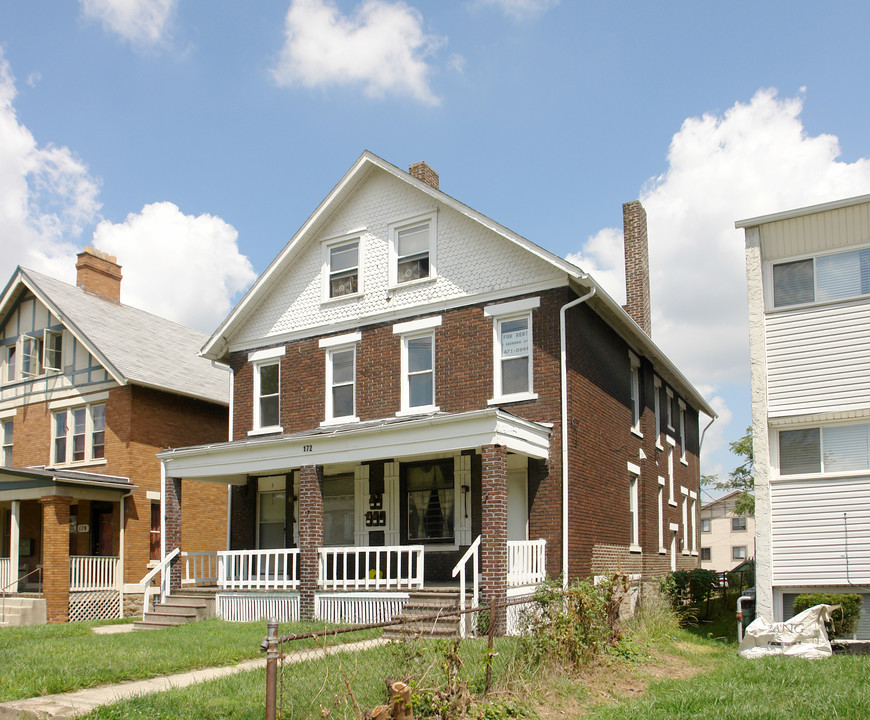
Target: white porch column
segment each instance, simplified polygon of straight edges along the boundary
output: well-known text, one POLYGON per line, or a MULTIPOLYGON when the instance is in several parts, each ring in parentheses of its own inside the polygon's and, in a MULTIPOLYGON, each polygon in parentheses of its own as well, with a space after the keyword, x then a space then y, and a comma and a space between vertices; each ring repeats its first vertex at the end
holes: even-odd
POLYGON ((9 589, 10 593, 18 593, 19 560, 20 538, 20 500, 14 500, 11 502, 10 525, 10 579, 13 583, 9 589))

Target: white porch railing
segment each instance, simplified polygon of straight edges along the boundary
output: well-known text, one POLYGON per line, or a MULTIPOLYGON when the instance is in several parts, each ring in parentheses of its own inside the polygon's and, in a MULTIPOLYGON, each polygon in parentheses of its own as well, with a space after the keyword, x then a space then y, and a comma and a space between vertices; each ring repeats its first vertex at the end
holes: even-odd
POLYGON ((422 545, 396 546, 325 547, 319 549, 318 587, 327 590, 369 590, 423 588, 424 582, 424 549, 422 545))
POLYGON ((217 584, 222 590, 288 590, 299 588, 299 549, 270 549, 268 550, 238 550, 217 552, 217 584))
POLYGON ((0 589, 4 589, 12 583, 11 574, 11 558, 0 558, 0 589))
POLYGON ((116 581, 119 558, 111 556, 70 556, 70 582, 69 587, 70 591, 83 591, 114 590, 119 588, 116 581))
POLYGON ((544 581, 546 574, 546 539, 526 541, 508 541, 508 574, 507 583, 509 587, 537 584, 544 581))
POLYGON ((183 570, 181 582, 181 586, 196 586, 215 585, 218 581, 218 551, 199 551, 191 552, 181 551, 181 559, 183 566, 183 570))
MULTIPOLYGON (((472 598, 472 608, 478 607, 479 598, 479 548, 482 540, 479 535, 469 547, 452 571, 452 577, 459 575, 460 591, 460 613, 466 609, 466 568, 468 561, 472 560, 473 593, 472 598)), ((460 626, 460 636, 464 638, 469 634, 472 626, 473 617, 476 613, 461 615, 460 626)))

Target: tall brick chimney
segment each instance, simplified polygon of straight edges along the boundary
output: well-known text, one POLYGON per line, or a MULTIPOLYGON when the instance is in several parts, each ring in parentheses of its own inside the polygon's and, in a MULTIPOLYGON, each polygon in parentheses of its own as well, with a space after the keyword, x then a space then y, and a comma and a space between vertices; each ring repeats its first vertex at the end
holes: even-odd
POLYGON ((410 165, 409 170, 409 174, 436 189, 439 189, 439 176, 424 160, 410 165))
POLYGON ((97 295, 114 302, 120 303, 120 289, 122 277, 121 267, 117 262, 116 257, 88 246, 82 252, 77 254, 77 261, 76 265, 77 275, 76 285, 87 292, 97 295))
POLYGON ((647 219, 645 210, 639 200, 623 204, 624 241, 626 292, 626 301, 625 310, 646 333, 651 337, 651 311, 647 219))

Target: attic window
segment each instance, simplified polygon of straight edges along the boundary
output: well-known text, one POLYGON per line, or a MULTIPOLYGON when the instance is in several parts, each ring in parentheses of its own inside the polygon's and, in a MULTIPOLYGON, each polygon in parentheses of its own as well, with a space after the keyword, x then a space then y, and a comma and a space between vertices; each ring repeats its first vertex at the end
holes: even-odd
POLYGON ((42 364, 42 359, 44 342, 42 337, 35 337, 25 336, 22 340, 22 353, 21 372, 24 377, 32 377, 41 375, 43 371, 42 364))
POLYGON ((428 216, 415 218, 391 225, 391 251, 390 284, 394 286, 435 278, 435 246, 436 230, 435 215, 428 216))
POLYGON ((44 331, 43 354, 43 365, 46 370, 60 371, 63 369, 62 346, 62 332, 47 330, 44 331))
POLYGON ((347 242, 339 242, 328 245, 328 266, 329 270, 328 291, 328 298, 334 298, 359 293, 359 238, 347 242))

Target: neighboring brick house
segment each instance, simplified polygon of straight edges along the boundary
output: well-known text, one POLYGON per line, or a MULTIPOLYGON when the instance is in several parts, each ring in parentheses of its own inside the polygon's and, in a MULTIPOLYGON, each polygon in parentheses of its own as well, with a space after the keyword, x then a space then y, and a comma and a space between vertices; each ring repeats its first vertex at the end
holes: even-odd
POLYGON ((702 506, 700 513, 700 522, 701 568, 718 572, 725 572, 754 557, 755 520, 753 515, 735 515, 734 510, 741 491, 734 491, 702 506))
POLYGON ((377 590, 450 580, 455 563, 479 536, 483 596, 500 598, 546 574, 573 578, 614 571, 655 577, 672 568, 698 566, 699 412, 715 417, 709 405, 651 340, 646 219, 639 202, 625 205, 630 305, 641 326, 586 273, 438 190, 438 175, 422 162, 406 173, 366 151, 319 206, 202 349, 205 357, 231 364, 234 376, 231 442, 162 453, 167 478, 194 478, 231 484, 231 552, 225 553, 218 583, 227 590, 287 590, 297 594, 302 616, 324 611, 327 590, 377 590), (401 554, 413 546, 416 560, 401 554))
MULTIPOLYGON (((39 590, 42 580, 48 622, 119 615, 125 600, 128 613, 141 601, 143 589, 137 584, 160 557, 161 527, 160 511, 161 469, 155 453, 167 447, 226 438, 229 373, 197 355, 206 335, 120 303, 121 269, 113 257, 87 247, 77 258, 77 287, 19 267, 4 289, 0 301, 0 557, 0 587, 21 594, 39 590)), ((186 516, 180 532, 189 550, 213 550, 226 545, 227 488, 190 482, 185 488, 186 500, 204 511, 186 516)))
POLYGON ((857 637, 870 640, 870 426, 870 195, 866 195, 739 221, 735 227, 744 229, 748 288, 753 425, 752 429, 755 488, 757 613, 771 622, 790 619, 795 596, 807 592, 853 592, 864 596, 857 637))

